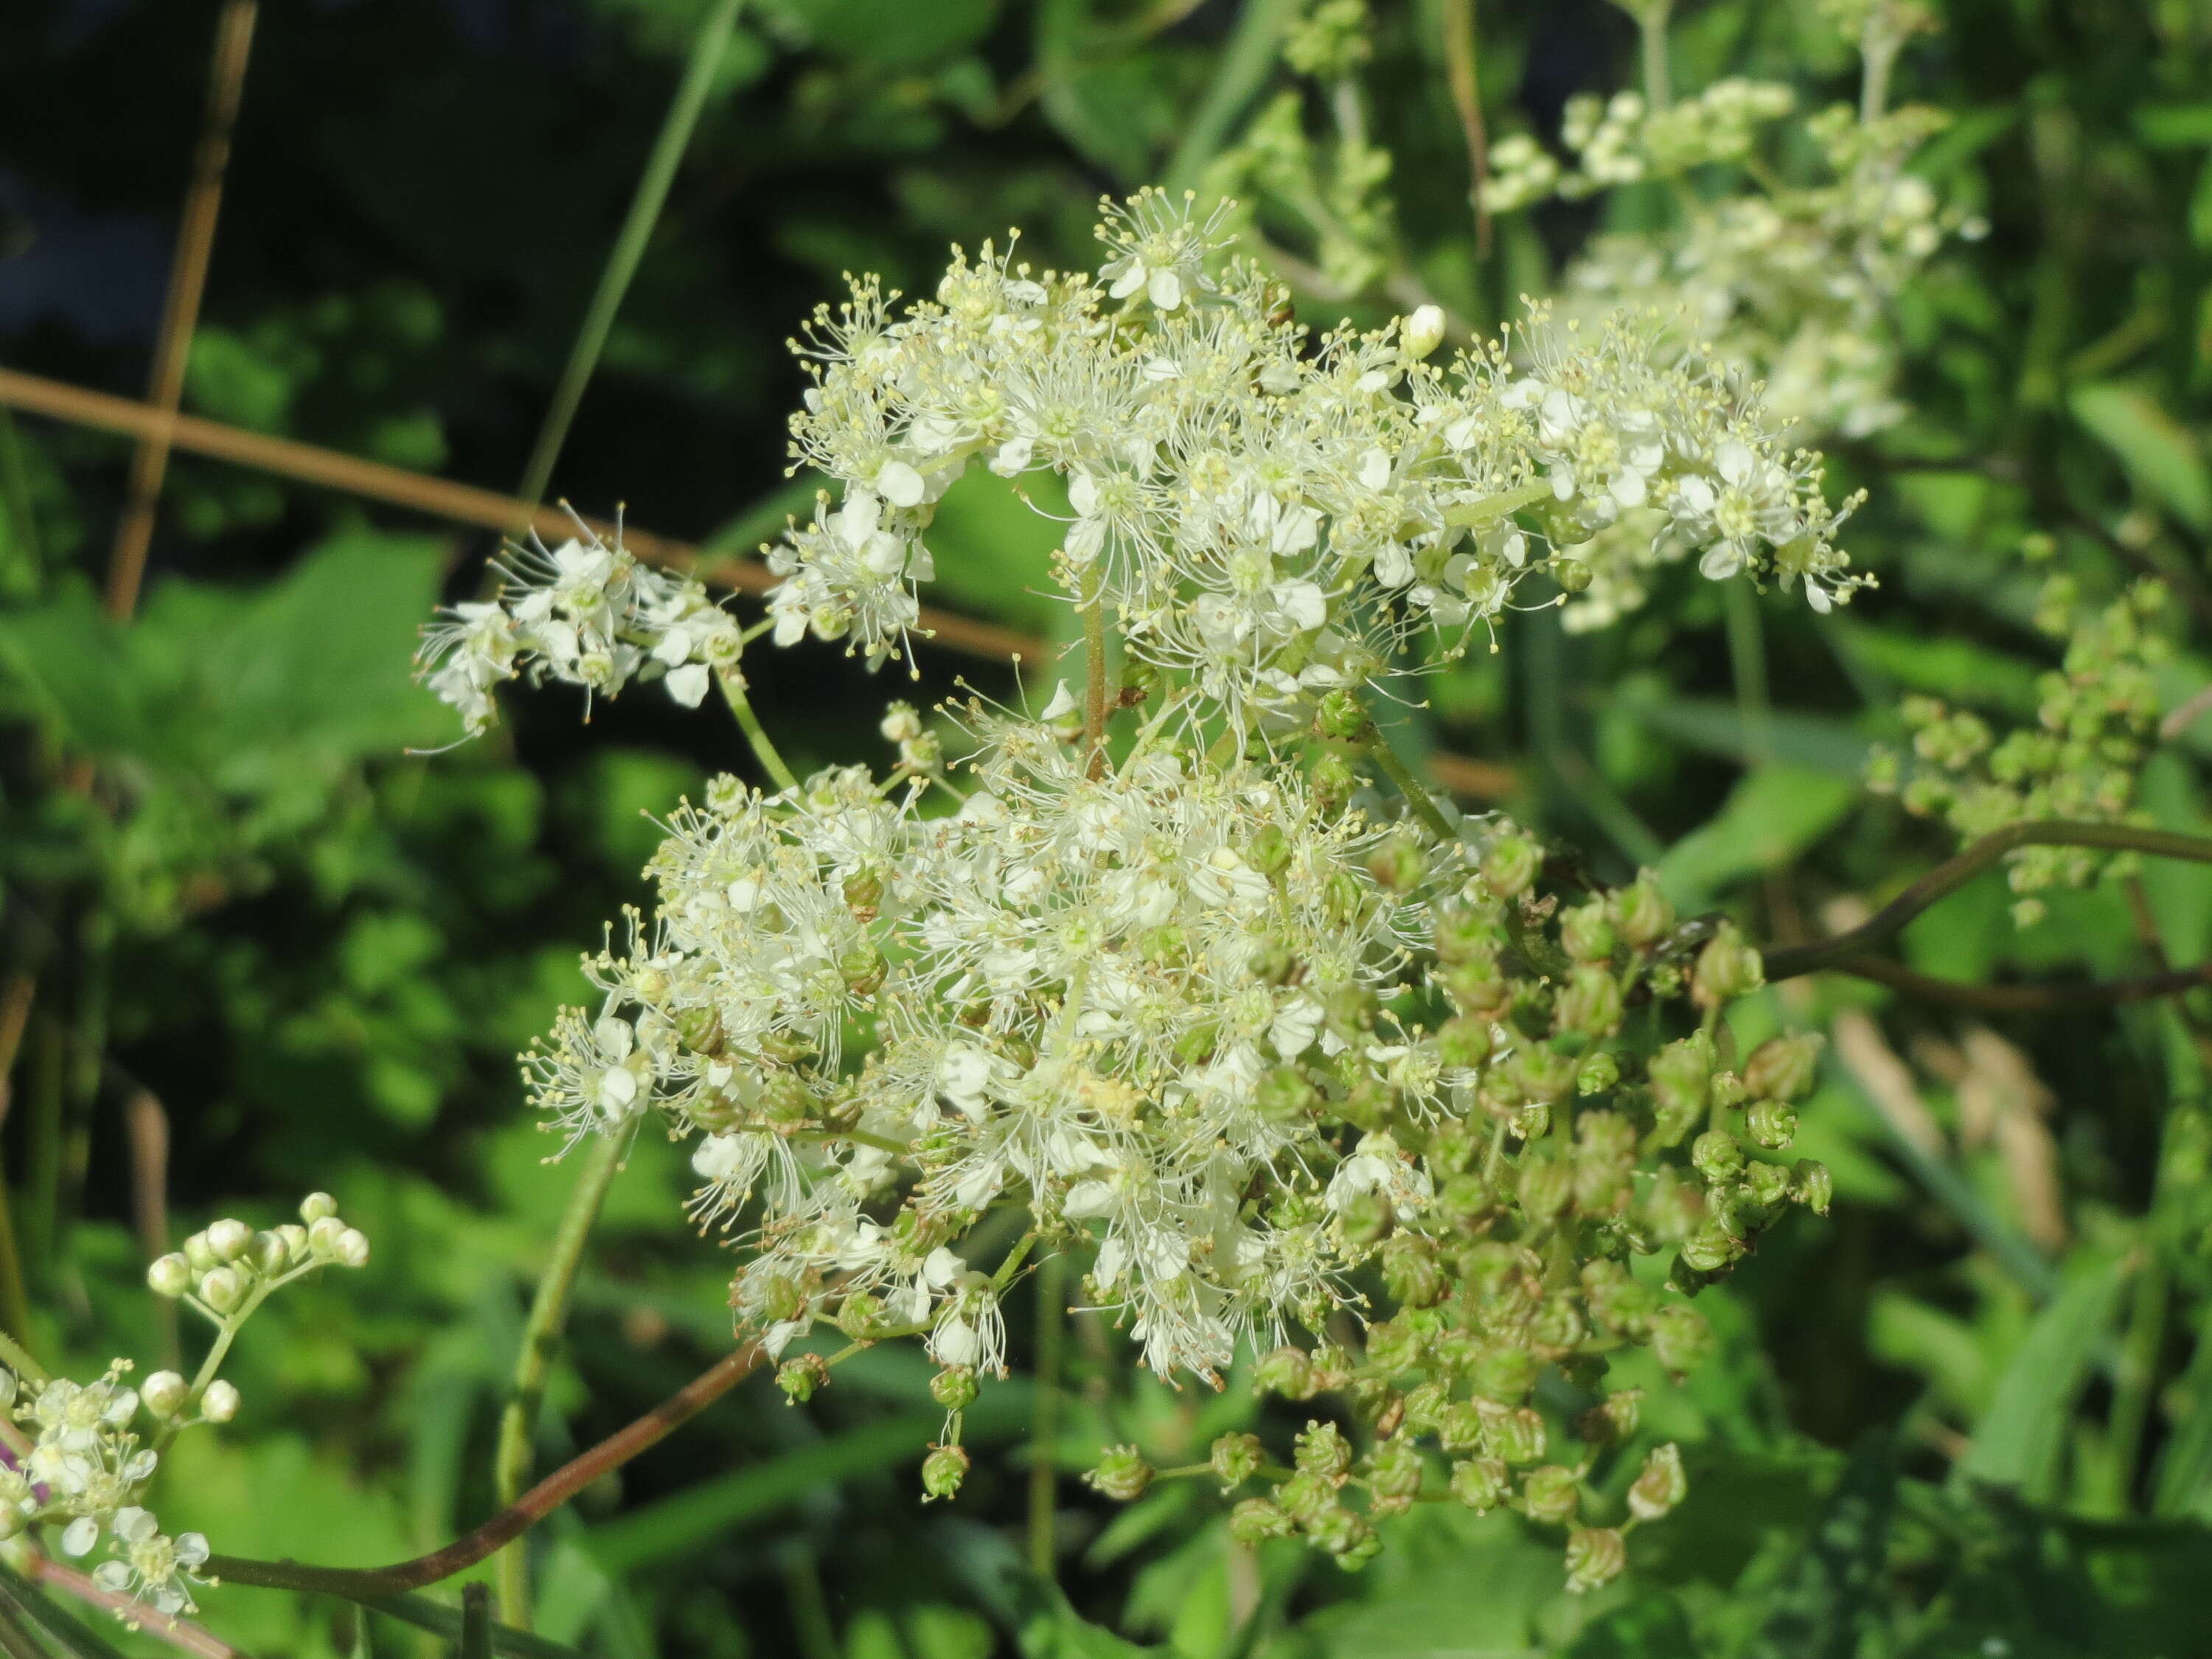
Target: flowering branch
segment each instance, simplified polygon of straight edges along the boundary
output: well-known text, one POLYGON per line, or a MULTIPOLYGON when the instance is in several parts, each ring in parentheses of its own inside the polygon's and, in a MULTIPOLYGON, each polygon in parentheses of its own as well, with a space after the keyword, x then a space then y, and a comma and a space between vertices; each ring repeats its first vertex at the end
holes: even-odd
POLYGON ((2017 848, 2033 845, 2085 847, 2136 852, 2191 861, 2212 863, 2212 839, 2130 825, 2063 820, 2017 823, 1987 836, 1920 878, 1864 924, 1828 939, 1765 952, 1766 976, 1769 983, 1829 969, 1857 973, 1852 960, 1893 938, 1917 916, 2017 848))
POLYGON ((475 1530, 430 1553, 380 1568, 336 1568, 213 1554, 206 1564, 207 1575, 231 1583, 318 1592, 362 1601, 423 1588, 473 1566, 560 1507, 592 1482, 647 1450, 751 1373, 763 1358, 759 1346, 749 1343, 733 1351, 650 1412, 567 1463, 475 1530))

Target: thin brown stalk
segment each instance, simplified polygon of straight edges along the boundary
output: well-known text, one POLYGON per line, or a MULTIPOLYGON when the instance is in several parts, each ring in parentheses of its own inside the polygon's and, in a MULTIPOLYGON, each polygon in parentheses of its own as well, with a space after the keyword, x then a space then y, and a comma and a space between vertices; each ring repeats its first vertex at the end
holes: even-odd
POLYGON ((3 985, 0 985, 0 1125, 4 1125, 12 1100, 10 1080, 15 1060, 19 1054, 36 991, 36 976, 21 969, 9 975, 3 985))
MULTIPOLYGON (((133 1216, 143 1254, 149 1264, 169 1249, 170 1227, 167 1200, 171 1136, 169 1121, 159 1098, 149 1090, 140 1087, 129 1095, 123 1111, 130 1153, 133 1216)), ((166 1297, 155 1298, 164 1364, 176 1368, 180 1351, 175 1303, 166 1297)))
POLYGON ((2041 1012, 2112 1006, 2152 1000, 2212 985, 2212 963, 2120 980, 2032 984, 1984 985, 1948 981, 1923 975, 1884 958, 1859 957, 1828 964, 1828 970, 1871 981, 1924 999, 1986 1013, 2041 1012))
POLYGON ((764 1358, 759 1346, 750 1343, 733 1351, 660 1405, 564 1465, 471 1533, 428 1554, 376 1568, 339 1568, 216 1555, 209 1559, 207 1572, 229 1583, 312 1591, 360 1601, 422 1589, 471 1567, 558 1509, 586 1486, 647 1450, 751 1373, 764 1358))
MULTIPOLYGON (((164 416, 173 417, 180 404, 190 349, 202 303, 235 122, 240 109, 258 0, 227 0, 218 23, 210 70, 207 100, 155 350, 147 402, 164 416)), ((158 427, 142 439, 133 459, 125 504, 109 561, 104 600, 110 615, 125 619, 134 612, 141 590, 155 511, 172 446, 168 431, 158 427)))

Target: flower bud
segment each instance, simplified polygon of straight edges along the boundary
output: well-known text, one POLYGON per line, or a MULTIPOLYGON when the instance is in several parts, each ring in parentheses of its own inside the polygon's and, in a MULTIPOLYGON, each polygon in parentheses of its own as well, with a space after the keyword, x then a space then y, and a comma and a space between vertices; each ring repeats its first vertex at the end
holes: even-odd
POLYGON ((1432 303, 1425 303, 1416 307, 1405 319, 1401 336, 1403 356, 1408 362, 1417 362, 1426 358, 1435 351, 1444 337, 1446 328, 1445 318, 1441 307, 1432 303))
POLYGON ((1742 1195, 1764 1218, 1771 1218, 1790 1195, 1792 1185, 1792 1173, 1776 1163, 1755 1162, 1747 1165, 1742 1185, 1742 1195))
POLYGON ((1686 1497, 1687 1483, 1678 1446, 1671 1442, 1653 1449, 1629 1492, 1627 1500, 1630 1513, 1641 1522, 1662 1518, 1686 1497))
POLYGON ((1481 871, 1484 884, 1501 899, 1511 900, 1529 890, 1540 871, 1543 860, 1542 850, 1534 840, 1524 835, 1514 834, 1500 837, 1488 850, 1482 860, 1481 871))
POLYGON ((1743 1080, 1751 1095, 1780 1103, 1795 1102, 1809 1093, 1816 1077, 1818 1061, 1825 1040, 1818 1032, 1774 1037, 1755 1048, 1743 1068, 1743 1080))
POLYGON ((1380 1551, 1381 1541, 1371 1523, 1355 1511, 1338 1506, 1326 1510, 1308 1528, 1309 1537, 1316 1547, 1331 1554, 1340 1569, 1349 1571, 1359 1570, 1380 1551))
POLYGON ((1523 1212, 1532 1225, 1542 1226, 1554 1221, 1568 1206, 1573 1194, 1573 1171, 1568 1165, 1548 1157, 1536 1156, 1522 1167, 1516 1189, 1523 1212))
POLYGON ((1331 751, 1322 754, 1313 764, 1310 774, 1311 783, 1316 803, 1326 811, 1339 807, 1350 798, 1358 786, 1358 776, 1348 759, 1341 754, 1331 751))
POLYGON ((1436 1037, 1437 1059, 1446 1068, 1464 1070, 1480 1067, 1488 1060, 1494 1043, 1492 1022, 1460 1013, 1445 1022, 1437 1030, 1436 1037))
POLYGON ((1572 1519, 1579 1509, 1581 1497, 1580 1480, 1573 1470, 1554 1463, 1530 1471, 1523 1479, 1522 1498, 1525 1511, 1532 1520, 1549 1524, 1562 1524, 1572 1519))
POLYGON ((949 1411, 963 1411, 973 1404, 981 1391, 973 1368, 961 1366, 947 1368, 933 1375, 929 1386, 933 1401, 949 1411))
POLYGON ((1209 1462, 1215 1477, 1220 1481, 1224 1493, 1256 1475, 1265 1462, 1264 1449, 1257 1437, 1249 1433, 1230 1433, 1215 1439, 1210 1451, 1209 1462))
POLYGON ((1597 1050, 1585 1056, 1577 1068, 1576 1075, 1575 1091, 1579 1096, 1586 1097, 1606 1095, 1617 1087, 1620 1080, 1619 1062, 1612 1053, 1606 1050, 1597 1050))
POLYGON ((1264 1498, 1254 1498, 1243 1500, 1233 1508, 1227 1526, 1231 1539, 1249 1547, 1268 1540, 1286 1537, 1296 1529, 1291 1516, 1275 1504, 1264 1498))
POLYGON ((1833 1194, 1833 1178, 1824 1164, 1813 1160, 1800 1159, 1795 1166, 1792 1197, 1816 1215, 1825 1216, 1828 1213, 1833 1194))
POLYGON ((1798 1128, 1798 1114, 1778 1099, 1755 1099, 1747 1112, 1747 1130, 1753 1142, 1767 1151, 1781 1151, 1790 1146, 1798 1128))
POLYGON ((775 1382, 789 1403, 795 1406, 807 1402, 829 1379, 827 1363, 822 1355, 810 1353, 783 1362, 775 1371, 775 1382))
POLYGON ((290 1253, 286 1239, 279 1233, 272 1231, 256 1233, 250 1255, 252 1264, 256 1271, 265 1276, 273 1277, 283 1273, 289 1264, 290 1253))
POLYGON ((334 1216, 322 1218, 308 1225, 308 1237, 311 1252, 317 1256, 327 1260, 334 1256, 337 1239, 346 1231, 344 1224, 334 1216))
POLYGON ((1680 1260, 1697 1275, 1716 1274, 1730 1266, 1745 1253, 1745 1245, 1717 1218, 1707 1218, 1680 1247, 1680 1260))
POLYGON ((1710 1324, 1699 1311, 1682 1303, 1664 1304, 1651 1315, 1650 1322, 1653 1353, 1665 1370, 1679 1378, 1700 1367, 1711 1353, 1715 1340, 1710 1324))
POLYGON ((1588 590, 1595 580, 1595 572, 1585 560, 1559 554, 1553 558, 1550 568, 1553 578, 1565 592, 1570 595, 1579 594, 1588 590))
POLYGON ((1733 923, 1723 923, 1698 956, 1693 971, 1692 996, 1701 1007, 1720 1007, 1761 987, 1765 982, 1763 960, 1757 951, 1745 943, 1733 923))
POLYGON ((218 1259, 210 1244, 205 1231, 193 1233, 185 1243, 182 1251, 191 1266, 196 1270, 204 1271, 218 1265, 218 1259))
POLYGON ((1350 1469, 1352 1455, 1352 1449, 1335 1425, 1310 1420, 1306 1429, 1297 1437, 1295 1462, 1298 1470, 1340 1485, 1350 1469))
POLYGON ((180 1253, 171 1253, 159 1257, 148 1267, 147 1278, 149 1287, 157 1295, 172 1299, 181 1297, 191 1287, 192 1268, 188 1258, 180 1253))
POLYGON ((1367 1335, 1367 1360, 1369 1368, 1382 1377, 1397 1377, 1420 1366, 1424 1358, 1425 1346, 1421 1331, 1406 1320, 1379 1321, 1370 1327, 1367 1335))
POLYGON ((1324 694, 1317 706, 1315 722, 1316 732, 1322 738, 1346 741, 1358 738, 1366 729, 1370 720, 1363 702, 1355 693, 1340 688, 1324 694))
POLYGON ((300 1221, 310 1224, 325 1218, 336 1216, 337 1210, 337 1200, 328 1193, 316 1192, 308 1194, 301 1200, 299 1209, 300 1221))
POLYGON ((1382 1443, 1369 1454, 1363 1474, 1372 1498, 1409 1500, 1421 1489, 1425 1468, 1419 1449, 1410 1438, 1399 1437, 1382 1443))
POLYGON ((241 1220, 226 1218, 213 1224, 205 1231, 209 1248, 218 1261, 227 1263, 234 1263, 245 1256, 253 1243, 254 1231, 241 1220))
MULTIPOLYGON (((1443 1295, 1447 1282, 1431 1243, 1419 1235, 1408 1233, 1394 1238, 1385 1250, 1382 1266, 1384 1283, 1393 1298, 1404 1306, 1416 1308, 1432 1307, 1443 1295)), ((1370 1336, 1370 1358, 1374 1350, 1370 1336)))
POLYGON ((1647 869, 1629 886, 1618 890, 1613 896, 1613 917, 1620 939, 1633 948, 1644 949, 1658 942, 1674 925, 1675 911, 1659 889, 1655 874, 1647 869))
POLYGON ((1559 1024, 1567 1030, 1594 1039, 1609 1036, 1619 1030, 1624 1015, 1624 996, 1619 981, 1607 968, 1594 963, 1576 967, 1558 998, 1555 1009, 1559 1024))
POLYGON ((1621 1532, 1613 1528, 1571 1528, 1566 1552, 1566 1589, 1571 1594, 1583 1594, 1607 1584, 1626 1568, 1626 1544, 1621 1532))
POLYGON ((1097 1465, 1084 1476, 1085 1482, 1107 1497, 1125 1502, 1135 1500, 1151 1486, 1154 1470, 1133 1444, 1109 1446, 1102 1450, 1097 1465))
POLYGON ((1692 1144, 1691 1156, 1692 1164, 1708 1183, 1717 1186, 1731 1183, 1741 1174, 1747 1158, 1740 1143, 1725 1130, 1713 1129, 1701 1133, 1692 1144))
POLYGON ((1271 1122, 1287 1125, 1299 1123, 1310 1117, 1320 1103, 1319 1093, 1310 1080, 1295 1066, 1278 1066, 1261 1079, 1254 1102, 1259 1112, 1271 1122))
POLYGON ((1615 946, 1615 933, 1602 901, 1594 901, 1565 912, 1560 921, 1560 943, 1569 957, 1580 963, 1601 963, 1610 959, 1615 946))
POLYGON ((201 1279, 198 1288, 200 1299, 216 1314, 227 1314, 238 1306, 245 1293, 244 1283, 237 1273, 230 1267, 215 1267, 207 1272, 201 1279))
POLYGON ((189 1384, 178 1372, 164 1370, 149 1375, 140 1388, 140 1397, 149 1411, 157 1418, 166 1419, 173 1416, 184 1407, 189 1395, 189 1384))
POLYGON ((343 1267, 358 1269, 366 1266, 370 1255, 369 1242, 364 1233, 356 1228, 347 1227, 339 1234, 332 1252, 335 1260, 343 1267))
POLYGON ((1285 1346, 1273 1351, 1258 1360, 1255 1371, 1255 1386, 1260 1392, 1276 1394, 1292 1400, 1309 1399, 1315 1391, 1312 1362, 1304 1350, 1285 1346))
POLYGON ((921 1475, 925 1501, 954 1497, 961 1488, 970 1465, 970 1458, 963 1448, 957 1444, 933 1447, 922 1466, 921 1475))
POLYGON ((1710 1045, 1699 1036, 1669 1042, 1652 1055, 1648 1064, 1648 1076, 1665 1144, 1675 1144, 1704 1111, 1710 1096, 1713 1066, 1710 1045))
POLYGON ((1504 1502, 1510 1483, 1510 1473, 1504 1463, 1495 1458, 1480 1458, 1456 1462, 1453 1467, 1450 1487, 1454 1498, 1478 1514, 1488 1513, 1504 1502))
POLYGON ((1377 848, 1369 859, 1369 868, 1377 883, 1392 893, 1402 895, 1413 891, 1426 872, 1428 861, 1425 850, 1409 836, 1401 833, 1377 848))
POLYGON ((1601 1446, 1620 1445, 1632 1438, 1638 1425, 1643 1390, 1631 1388, 1608 1395, 1597 1406, 1582 1413, 1577 1419, 1577 1429, 1581 1437, 1593 1444, 1601 1446))
POLYGON ((210 1423, 224 1424, 234 1419, 242 1403, 238 1389, 228 1381, 219 1379, 208 1384, 201 1398, 200 1409, 202 1417, 210 1423))
POLYGON ((1532 1408, 1522 1408, 1490 1414, 1486 1419, 1489 1450, 1493 1456, 1506 1464, 1533 1462, 1546 1454, 1549 1435, 1542 1415, 1532 1408))

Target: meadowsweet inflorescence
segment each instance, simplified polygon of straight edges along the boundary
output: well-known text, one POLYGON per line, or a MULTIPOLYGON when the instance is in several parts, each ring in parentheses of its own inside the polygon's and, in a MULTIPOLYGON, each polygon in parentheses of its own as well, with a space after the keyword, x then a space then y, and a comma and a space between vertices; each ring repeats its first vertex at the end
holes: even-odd
MULTIPOLYGON (((921 1471, 927 1495, 951 1496, 968 1472, 961 1414, 1006 1361, 1006 1300, 1028 1268, 1057 1254, 1082 1263, 1084 1304, 1122 1327, 1152 1372, 1218 1384, 1243 1356, 1267 1392, 1339 1400, 1366 1446, 1316 1422, 1285 1468, 1232 1436, 1213 1462, 1248 1538, 1296 1533, 1350 1567, 1373 1553, 1376 1522, 1429 1492, 1564 1526, 1577 1589, 1620 1571, 1624 1533, 1680 1498, 1679 1456, 1638 1440, 1634 1390, 1606 1387, 1610 1355, 1641 1345, 1679 1374, 1709 1340, 1688 1296, 1732 1266, 1789 1205, 1826 1207, 1826 1172, 1784 1161, 1812 1044, 1781 1038, 1735 1065, 1723 1011, 1761 982, 1760 958, 1725 924, 1679 922, 1656 882, 1546 892, 1546 852, 1504 818, 1473 820, 1363 780, 1365 764, 1401 778, 1369 714, 1367 690, 1426 635, 1454 652, 1537 571, 1577 592, 1593 538, 1633 542, 1647 561, 1693 556, 1708 578, 1771 575, 1823 608, 1854 590, 1813 454, 1784 448, 1755 398, 1649 317, 1554 326, 1540 307, 1517 337, 1432 367, 1439 315, 1313 337, 1278 314, 1273 284, 1224 254, 1226 218, 1150 191, 1108 213, 1097 278, 957 254, 933 300, 902 310, 868 279, 799 347, 814 371, 793 453, 841 487, 774 550, 766 621, 779 641, 843 640, 872 663, 901 653, 917 617, 934 504, 976 462, 1011 481, 1056 473, 1069 507, 1055 574, 1091 631, 1094 682, 1029 715, 968 702, 939 732, 901 703, 882 722, 897 765, 829 768, 768 794, 725 776, 674 812, 649 870, 658 902, 586 963, 599 1004, 566 1012, 524 1066, 549 1127, 567 1136, 632 1133, 650 1113, 692 1146, 693 1218, 738 1245, 731 1305, 795 1401, 812 1396, 835 1364, 804 1340, 824 1326, 856 1345, 917 1336, 935 1360, 947 1429, 921 1471), (1611 1513, 1596 1484, 1632 1455, 1626 1513, 1611 1513), (1550 1373, 1579 1404, 1565 1416, 1534 1391, 1550 1373)), ((652 659, 667 607, 591 597, 647 573, 597 563, 581 584, 546 578, 498 612, 591 619, 605 670, 568 673, 540 646, 549 672, 612 692, 652 659)), ((1141 1447, 1111 1449, 1093 1481, 1126 1498, 1153 1478, 1141 1447)))

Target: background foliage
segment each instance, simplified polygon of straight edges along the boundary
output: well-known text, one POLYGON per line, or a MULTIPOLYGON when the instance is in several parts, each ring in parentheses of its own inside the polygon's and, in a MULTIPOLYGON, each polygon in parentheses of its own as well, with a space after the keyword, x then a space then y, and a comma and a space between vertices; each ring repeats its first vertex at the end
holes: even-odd
MULTIPOLYGON (((523 703, 508 738, 425 759, 449 727, 407 678, 414 629, 439 595, 467 592, 492 538, 185 456, 172 465, 143 614, 118 626, 94 597, 128 456, 111 436, 17 417, 0 425, 0 1011, 28 1009, 0 1098, 15 1261, 0 1261, 0 1322, 74 1364, 171 1343, 140 1283, 150 1226, 277 1218, 306 1188, 333 1190, 378 1248, 368 1273, 289 1293, 243 1346, 241 1420, 170 1477, 220 1549, 364 1563, 427 1549, 486 1512, 490 1442, 533 1277, 569 1182, 521 1110, 511 1058, 580 988, 574 958, 640 883, 652 824, 705 769, 747 765, 712 714, 523 703), (132 1136, 150 1091, 172 1134, 162 1171, 132 1136)), ((1364 1575, 1227 1546, 1219 1505, 1186 1483, 1120 1510, 1063 1479, 1061 1589, 1016 1568, 1027 1413, 1018 1385, 987 1392, 968 1440, 992 1448, 956 1505, 921 1506, 913 1468, 938 1424, 918 1354, 867 1354, 800 1411, 759 1380, 541 1530, 539 1632, 606 1655, 1085 1656, 2176 1655, 2211 1652, 2201 1594, 2212 1559, 2212 1142, 2197 1013, 2175 1002, 2027 1015, 1973 1012, 1832 976, 1776 988, 1750 1022, 1827 1024, 1835 1039, 1799 1148, 1835 1171, 1835 1213, 1789 1221, 1707 1307, 1723 1352, 1686 1388, 1651 1376, 1646 1419, 1690 1449, 1692 1497, 1599 1596, 1564 1596, 1555 1553, 1510 1517, 1418 1512, 1364 1575)), ((1873 490, 1850 544, 1883 586, 1833 617, 1772 598, 1732 645, 1717 586, 1666 579, 1648 611, 1592 635, 1527 613, 1404 715, 1407 744, 1480 760, 1487 793, 1615 878, 1654 863, 1686 904, 1727 908, 1769 942, 1816 935, 1838 900, 1878 903, 1954 845, 1863 781, 1911 692, 2003 719, 2031 718, 2057 647, 2035 630, 2032 532, 2099 599, 2148 570, 2166 577, 2185 641, 2159 672, 2163 709, 2212 682, 2212 480, 2201 447, 2212 381, 2212 19, 2191 0, 1951 0, 1898 69, 1899 92, 1954 115, 1915 167, 1990 227, 1945 252, 1899 303, 1911 417, 1837 457, 1837 483, 1873 490)), ((1038 259, 1086 263, 1097 194, 1199 180, 1273 88, 1292 0, 757 0, 746 8, 554 479, 559 494, 678 536, 745 548, 811 495, 783 478, 782 418, 800 389, 782 339, 847 268, 922 287, 945 250, 1021 224, 1038 259)), ((495 487, 518 476, 706 0, 392 0, 264 9, 185 404, 211 419, 495 487)), ((21 0, 0 15, 0 361, 134 397, 143 383, 214 19, 211 5, 21 0)), ((1375 4, 1372 88, 1400 271, 1487 331, 1594 231, 1660 210, 1636 190, 1504 220, 1480 262, 1442 46, 1445 0, 1375 4)), ((726 1261, 665 1224, 681 1175, 666 1148, 641 1140, 595 1239, 542 1430, 541 1465, 627 1421, 726 1346, 726 1261)), ((2047 921, 2016 928, 1996 881, 1967 888, 1907 932, 1905 961, 1953 981, 2107 975, 2212 957, 2212 871, 2155 863, 2051 901, 2047 921)), ((1485 0, 1480 84, 1493 131, 1554 134, 1569 94, 1634 83, 1634 25, 1601 0, 1485 0)), ((1141 1441, 1164 1463, 1252 1413, 1238 1398, 1133 1384, 1090 1328, 1053 1455, 1072 1476, 1106 1439, 1141 1441)), ((949 602, 1035 634, 1059 633, 1036 521, 988 491, 948 502, 936 538, 949 602)), ((1844 56, 1808 9, 1774 0, 1683 4, 1674 47, 1683 85, 1745 71, 1850 96, 1844 56)), ((811 647, 760 671, 755 696, 796 761, 872 758, 884 684, 811 647)), ((238 1589, 205 1597, 211 1622, 255 1653, 439 1652, 441 1642, 303 1597, 238 1589)), ((2205 725, 2159 745, 2142 781, 2155 823, 2203 830, 2205 725)), ((1014 689, 1006 665, 934 651, 919 691, 1014 689)), ((1395 309, 1388 273, 1345 298, 1309 283, 1302 317, 1395 309)))

